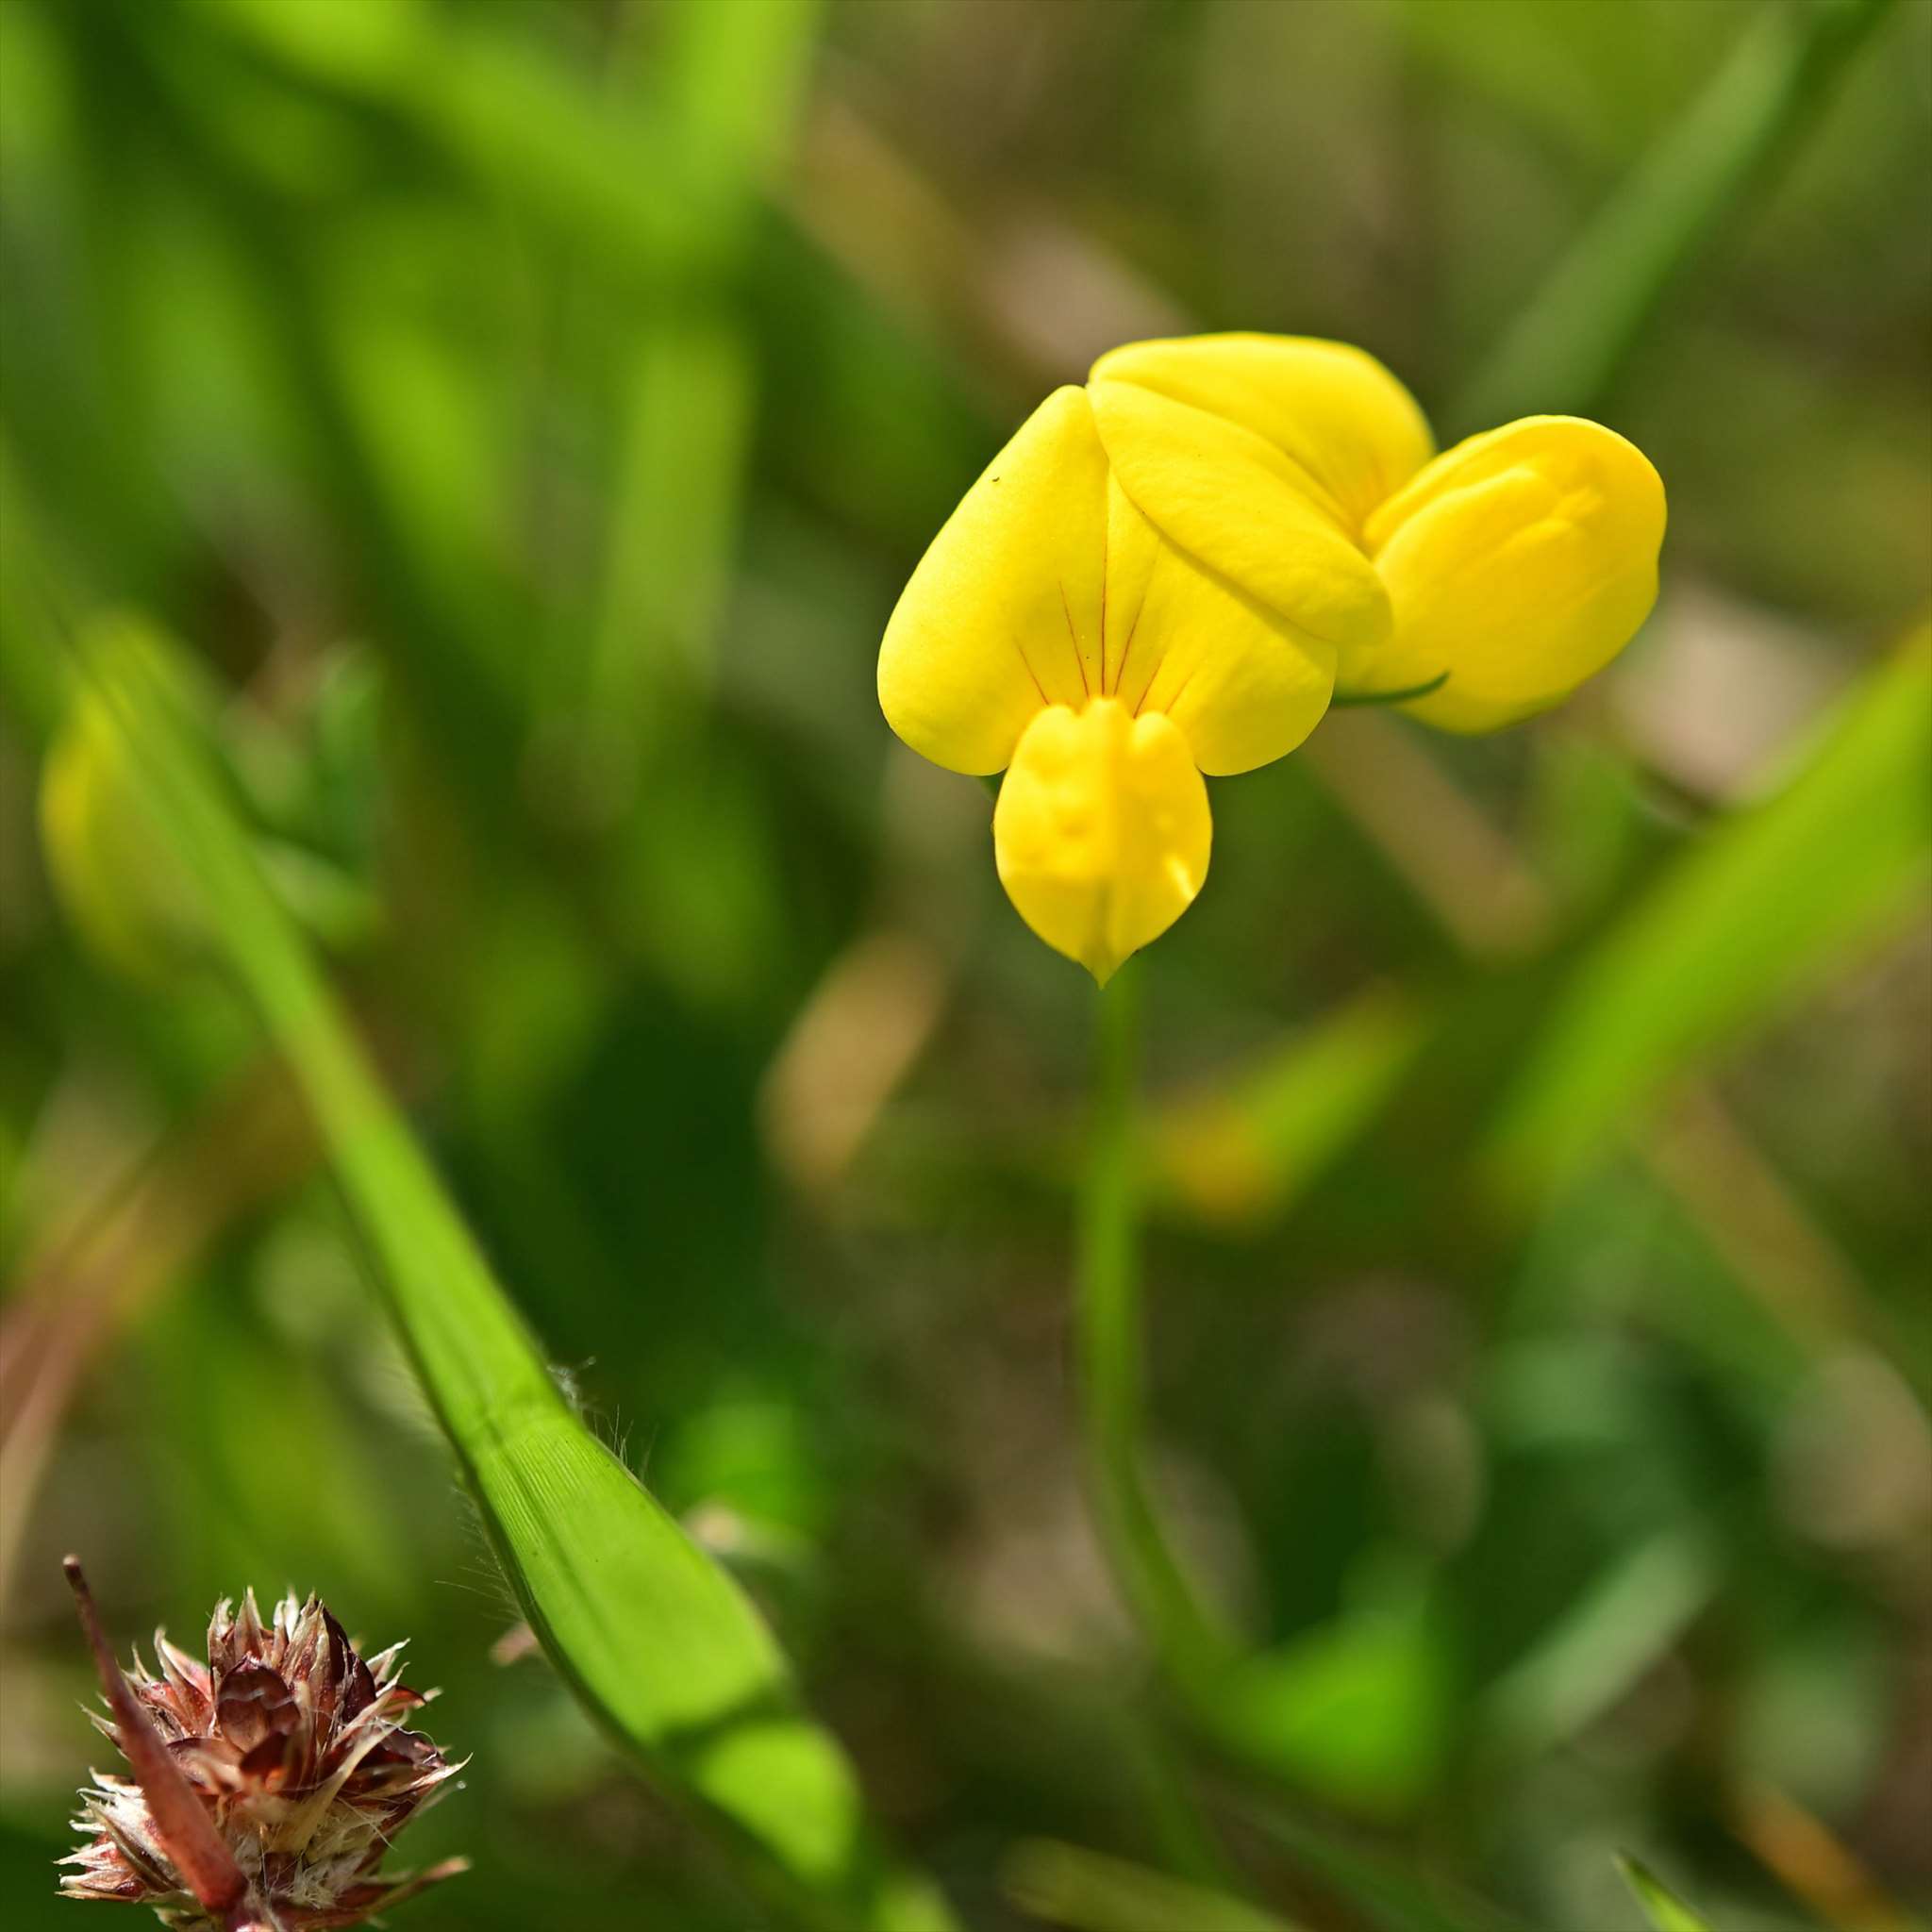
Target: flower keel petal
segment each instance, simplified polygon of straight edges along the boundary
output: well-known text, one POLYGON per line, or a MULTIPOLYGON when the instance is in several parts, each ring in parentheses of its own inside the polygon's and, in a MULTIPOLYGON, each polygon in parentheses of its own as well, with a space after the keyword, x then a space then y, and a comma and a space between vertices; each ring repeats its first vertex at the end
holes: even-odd
POLYGON ((1555 704, 1613 658, 1640 627, 1655 601, 1666 508, 1661 480, 1642 454, 1612 431, 1582 419, 1537 416, 1472 438, 1435 459, 1370 520, 1366 534, 1394 608, 1394 638, 1380 651, 1342 654, 1337 682, 1350 691, 1396 691, 1448 675, 1439 689, 1403 707, 1425 722, 1456 731, 1482 731, 1513 723, 1555 704))
POLYGON ((1163 933, 1194 899, 1207 876, 1212 824, 1204 782, 1178 728, 1163 714, 1135 718, 1115 699, 1097 699, 1079 712, 1060 706, 1042 710, 1026 728, 1001 790, 992 825, 999 875, 1017 910, 1036 935, 1106 982, 1127 957, 1163 933))

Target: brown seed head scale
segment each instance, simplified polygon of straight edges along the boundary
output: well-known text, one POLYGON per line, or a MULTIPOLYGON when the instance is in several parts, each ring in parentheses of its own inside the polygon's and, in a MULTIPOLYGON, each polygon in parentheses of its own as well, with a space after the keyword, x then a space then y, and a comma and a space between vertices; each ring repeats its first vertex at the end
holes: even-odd
POLYGON ((158 1678, 140 1665, 124 1674, 110 1651, 77 1559, 64 1563, 103 1686, 109 1715, 93 1720, 127 1758, 133 1780, 96 1774, 74 1826, 90 1837, 66 1858, 61 1889, 70 1897, 149 1905, 176 1932, 318 1932, 354 1925, 466 1866, 456 1858, 418 1874, 383 1878, 376 1870, 394 1835, 462 1769, 398 1720, 427 1700, 395 1679, 400 1644, 365 1661, 319 1600, 282 1599, 265 1626, 251 1591, 237 1614, 225 1600, 209 1624, 206 1665, 156 1636, 158 1678))

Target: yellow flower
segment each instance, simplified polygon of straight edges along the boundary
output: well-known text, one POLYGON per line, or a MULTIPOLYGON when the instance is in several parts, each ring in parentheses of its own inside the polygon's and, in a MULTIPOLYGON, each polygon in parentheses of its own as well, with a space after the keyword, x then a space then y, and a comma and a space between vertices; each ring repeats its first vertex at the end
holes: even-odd
POLYGON ((1132 344, 1102 357, 1084 388, 1062 387, 1041 404, 967 494, 919 563, 889 623, 877 668, 881 706, 897 735, 934 763, 966 774, 1006 773, 992 824, 1001 881, 1028 925, 1103 981, 1186 910, 1205 880, 1212 832, 1204 777, 1245 772, 1286 755, 1313 729, 1336 691, 1384 699, 1448 730, 1485 731, 1552 706, 1617 655, 1652 608, 1664 520, 1663 486, 1646 458, 1611 430, 1574 417, 1532 417, 1472 438, 1437 457, 1426 421, 1403 386, 1364 351, 1308 339, 1228 335, 1132 344))

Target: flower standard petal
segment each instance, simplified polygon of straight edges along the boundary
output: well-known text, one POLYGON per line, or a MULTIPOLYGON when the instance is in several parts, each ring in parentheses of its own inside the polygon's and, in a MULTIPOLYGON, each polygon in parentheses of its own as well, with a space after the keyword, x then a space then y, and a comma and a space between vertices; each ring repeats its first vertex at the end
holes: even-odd
POLYGON ((1342 655, 1338 682, 1351 691, 1397 691, 1446 679, 1404 708, 1430 724, 1458 731, 1482 731, 1515 722, 1560 700, 1616 656, 1641 625, 1655 601, 1665 517, 1664 491, 1655 468, 1631 443, 1600 425, 1574 418, 1536 416, 1473 437, 1435 459, 1370 520, 1366 534, 1394 608, 1394 636, 1383 650, 1342 655))
POLYGON ((1309 338, 1232 333, 1138 342, 1109 352, 1093 364, 1091 380, 1127 382, 1243 425, 1280 451, 1356 529, 1431 458, 1435 446, 1426 420, 1408 391, 1374 358, 1353 345, 1309 338))
POLYGON ((1194 899, 1207 874, 1212 827, 1205 785, 1182 733, 1166 716, 1151 713, 1135 719, 1118 700, 1101 697, 1077 713, 1063 706, 1042 709, 1028 725, 1002 787, 992 824, 1000 877, 1016 908, 1037 935, 1106 983, 1125 958, 1165 931, 1194 899))
POLYGON ((947 769, 980 775, 1003 769, 1031 718, 1048 704, 1080 705, 1099 685, 1108 523, 1108 464, 1084 391, 1069 386, 1047 397, 970 490, 918 564, 889 622, 877 666, 879 701, 893 730, 917 752, 947 769))
POLYGON ((1274 614, 1281 623, 1313 645, 1359 653, 1387 641, 1391 625, 1387 592, 1338 508, 1295 462, 1251 428, 1133 383, 1099 379, 1089 384, 1094 422, 1116 476, 1127 497, 1162 536, 1200 565, 1274 614))

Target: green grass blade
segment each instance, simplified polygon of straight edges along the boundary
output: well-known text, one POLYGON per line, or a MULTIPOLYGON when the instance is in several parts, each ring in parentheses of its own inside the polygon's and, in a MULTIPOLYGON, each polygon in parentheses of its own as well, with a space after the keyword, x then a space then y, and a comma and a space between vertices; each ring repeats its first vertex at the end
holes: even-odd
POLYGON ((1331 1827, 1306 1823, 1276 1807, 1252 1806, 1244 1814, 1259 1836, 1276 1844, 1379 1932, 1531 1932, 1523 1922, 1484 1901, 1432 1877, 1392 1854, 1357 1847, 1331 1827))
POLYGON ((1693 1911, 1634 1857, 1624 1854, 1618 1858, 1619 1867, 1636 1896, 1655 1932, 1713 1932, 1705 1917, 1693 1911))
POLYGON ((1714 1594, 1722 1573, 1711 1537, 1695 1525, 1673 1524, 1614 1559, 1532 1648, 1490 1689, 1485 1704, 1491 1738, 1507 1754, 1530 1757, 1559 1745, 1603 1713, 1665 1655, 1714 1594))
POLYGON ((1330 1620, 1243 1658, 1229 1670, 1208 1719, 1217 1746, 1291 1790, 1360 1819, 1399 1820, 1411 1813, 1442 1771, 1454 1696, 1450 1647, 1421 1578, 1397 1574, 1391 1566, 1389 1580, 1330 1620))
POLYGON ((758 372, 743 311, 742 267, 761 192, 786 147, 817 34, 817 0, 764 0, 752 33, 741 9, 695 4, 670 13, 668 49, 632 52, 628 77, 641 120, 667 126, 716 228, 717 263, 685 286, 676 301, 658 305, 638 317, 618 406, 623 425, 607 530, 604 582, 593 623, 589 707, 602 726, 666 712, 662 686, 682 676, 708 682, 710 646, 725 596, 730 551, 736 537, 758 372))
POLYGON ((682 275, 717 259, 716 203, 666 127, 589 86, 518 25, 514 9, 446 9, 416 4, 357 9, 358 30, 344 35, 336 10, 291 8, 276 0, 195 0, 175 30, 192 32, 317 102, 393 118, 477 186, 559 239, 567 238, 613 280, 662 293, 682 275), (369 13, 387 16, 376 28, 360 25, 369 13), (439 84, 425 88, 421 77, 433 71, 439 84))
POLYGON ((1885 17, 1894 0, 1814 0, 1814 5, 1763 5, 1731 54, 1674 129, 1655 146, 1566 254, 1447 414, 1456 435, 1538 411, 1588 411, 1600 400, 1672 284, 1794 143, 1851 56, 1885 17))
POLYGON ((799 1709, 786 1661, 748 1601, 573 1411, 414 1139, 375 1081, 295 928, 272 895, 207 751, 139 652, 119 652, 116 675, 98 685, 119 723, 156 821, 197 879, 220 956, 251 1000, 310 1106, 379 1284, 534 1630, 588 1708, 643 1761, 664 1790, 722 1826, 750 1881, 813 1924, 856 1932, 931 1932, 949 1924, 942 1907, 918 1881, 893 1874, 869 1835, 853 1773, 836 1742, 799 1709))
POLYGON ((1294 1927, 1279 1917, 1220 1892, 1176 1879, 1139 1864, 1053 1840, 1029 1840, 1017 1848, 1008 1862, 1005 1888, 1017 1904, 1033 1917, 1080 1932, 1294 1932, 1294 1927))
POLYGON ((1373 1123, 1424 1047, 1435 1017, 1422 1003, 1384 985, 1361 992, 1295 1033, 1237 1079, 1175 1103, 1158 1123, 1150 1152, 1158 1204, 1179 1217, 1250 1231, 1281 1219, 1373 1123))
POLYGON ((1784 791, 1723 825, 1677 862, 1583 962, 1524 1064, 1491 1137, 1487 1158, 1506 1190, 1533 1191, 1584 1157, 1661 1083, 1758 1025, 1857 950, 1911 916, 1932 860, 1932 831, 1924 808, 1923 776, 1932 754, 1932 629, 1921 630, 1855 692, 1809 760, 1784 791))

